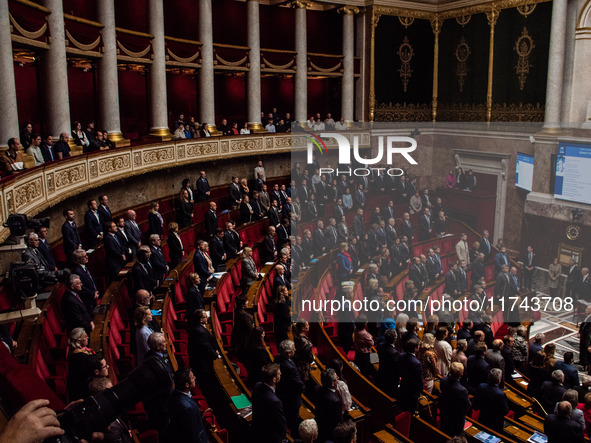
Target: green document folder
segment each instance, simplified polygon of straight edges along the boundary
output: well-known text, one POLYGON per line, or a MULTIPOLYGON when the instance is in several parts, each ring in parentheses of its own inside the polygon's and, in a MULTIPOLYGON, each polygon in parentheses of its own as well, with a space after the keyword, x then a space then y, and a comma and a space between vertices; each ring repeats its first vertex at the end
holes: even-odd
POLYGON ((238 410, 248 407, 252 405, 251 403, 245 394, 240 395, 231 397, 231 399, 238 410))

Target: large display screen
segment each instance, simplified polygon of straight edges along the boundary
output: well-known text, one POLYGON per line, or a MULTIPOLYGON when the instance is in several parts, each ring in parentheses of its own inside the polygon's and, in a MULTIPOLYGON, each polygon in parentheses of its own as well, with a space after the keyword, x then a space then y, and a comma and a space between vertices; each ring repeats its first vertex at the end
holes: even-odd
POLYGON ((557 198, 577 202, 591 204, 591 145, 584 145, 561 142, 559 146, 556 163, 554 196, 557 198))
POLYGON ((532 191, 533 176, 534 164, 534 157, 527 154, 517 153, 516 168, 516 172, 515 185, 519 187, 528 191, 532 191))

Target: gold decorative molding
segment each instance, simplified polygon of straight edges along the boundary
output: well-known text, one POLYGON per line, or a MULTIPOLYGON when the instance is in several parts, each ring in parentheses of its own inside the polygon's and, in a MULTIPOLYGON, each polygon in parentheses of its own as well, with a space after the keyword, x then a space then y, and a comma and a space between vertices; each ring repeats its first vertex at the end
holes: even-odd
POLYGON ((337 10, 338 13, 341 13, 345 15, 354 15, 359 14, 360 10, 358 7, 352 6, 347 6, 349 5, 345 6, 344 6, 338 9, 337 10))
POLYGON ((28 31, 21 26, 19 24, 9 12, 10 22, 15 29, 23 36, 31 40, 35 40, 42 36, 47 32, 48 25, 46 21, 38 30, 34 31, 28 31))
POLYGON ((520 37, 518 37, 513 48, 516 52, 518 56, 518 61, 515 67, 516 73, 518 75, 520 86, 520 90, 524 90, 527 77, 530 71, 530 68, 534 66, 529 63, 529 57, 535 46, 533 39, 529 34, 526 27, 524 26, 520 37))
POLYGON ((494 41, 494 31, 500 12, 500 10, 493 7, 486 13, 487 20, 489 24, 490 30, 489 55, 488 77, 487 86, 487 106, 486 121, 490 123, 492 116, 492 101, 493 85, 494 41))
POLYGON ((516 7, 517 10, 522 16, 527 17, 534 11, 537 5, 536 3, 530 3, 532 4, 527 4, 521 5, 516 7))
POLYGON ((408 103, 410 104, 404 103, 397 103, 379 104, 376 109, 375 114, 375 121, 386 122, 428 122, 432 121, 432 107, 427 104, 418 104, 408 103))
POLYGON ((370 72, 369 79, 370 83, 369 87, 368 102, 369 113, 368 120, 373 123, 375 115, 375 31, 380 19, 380 14, 376 14, 376 7, 372 7, 371 24, 370 49, 370 72))
POLYGON ((470 21, 471 19, 471 15, 460 15, 462 16, 458 16, 455 18, 457 23, 461 26, 463 27, 467 25, 470 21))
POLYGON ((82 51, 90 51, 98 46, 101 40, 101 36, 99 33, 99 35, 95 41, 89 44, 84 44, 76 40, 74 36, 66 29, 65 31, 68 41, 72 43, 74 46, 82 51))
POLYGON ((398 16, 399 22, 406 28, 407 28, 413 24, 415 19, 414 17, 400 16, 398 16))
POLYGON ((443 21, 437 16, 431 20, 431 25, 434 36, 434 56, 433 79, 432 108, 432 121, 435 122, 437 117, 438 95, 438 79, 439 45, 439 37, 443 25, 443 21))
POLYGON ((308 9, 312 7, 312 2, 308 0, 294 0, 288 4, 289 7, 296 8, 308 9))
POLYGON ((486 118, 486 107, 485 103, 479 104, 454 103, 450 104, 445 103, 439 105, 438 112, 438 121, 449 122, 461 121, 462 122, 483 122, 486 118))
POLYGON ((136 52, 137 51, 132 51, 124 47, 122 43, 118 41, 117 40, 117 45, 120 50, 126 55, 132 58, 137 59, 141 59, 145 57, 147 55, 151 48, 151 44, 148 44, 148 45, 144 50, 136 52))
POLYGON ((463 92, 463 88, 465 80, 468 74, 467 61, 470 55, 470 48, 468 44, 465 40, 464 36, 462 36, 455 50, 455 56, 458 63, 456 69, 456 77, 458 81, 459 89, 460 92, 463 92))
POLYGON ((492 110, 492 122, 544 122, 545 107, 541 104, 508 104, 504 103, 502 104, 494 104, 492 110))

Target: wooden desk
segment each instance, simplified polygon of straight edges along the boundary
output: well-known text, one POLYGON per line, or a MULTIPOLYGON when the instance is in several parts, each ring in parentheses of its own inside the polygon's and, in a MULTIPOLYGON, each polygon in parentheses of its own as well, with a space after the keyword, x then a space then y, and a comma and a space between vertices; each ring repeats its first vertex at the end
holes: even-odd
POLYGON ((538 431, 542 432, 544 431, 544 427, 543 422, 541 419, 537 419, 532 416, 528 414, 525 414, 518 418, 518 420, 524 423, 534 429, 538 431))

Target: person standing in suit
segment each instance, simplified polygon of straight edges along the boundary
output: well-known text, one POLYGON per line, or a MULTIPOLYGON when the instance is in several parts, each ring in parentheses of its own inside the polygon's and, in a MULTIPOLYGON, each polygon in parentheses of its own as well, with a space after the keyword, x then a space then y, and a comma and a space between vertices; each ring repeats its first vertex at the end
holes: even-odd
POLYGON ((223 242, 224 232, 222 229, 218 228, 216 231, 216 235, 213 236, 209 244, 212 263, 215 270, 220 271, 225 270, 225 265, 227 258, 224 248, 223 242))
MULTIPOLYGON (((591 305, 588 305, 585 310, 584 318, 579 327, 579 341, 580 339, 579 348, 579 364, 586 368, 590 362, 589 353, 589 348, 591 348, 591 305)), ((531 354, 531 348, 530 351, 531 354)))
POLYGON ((557 296, 559 292, 558 288, 559 286, 560 277, 562 272, 562 266, 560 265, 557 257, 555 257, 550 265, 549 264, 548 273, 549 279, 548 284, 550 295, 553 299, 557 296))
POLYGON ((291 359, 295 354, 295 346, 293 341, 289 340, 284 340, 278 345, 279 354, 275 360, 280 366, 282 376, 277 386, 277 395, 281 401, 289 429, 293 436, 297 434, 299 411, 302 400, 302 396, 305 386, 301 379, 300 374, 296 365, 291 359))
POLYGON ((400 403, 400 407, 404 410, 413 413, 417 410, 418 400, 423 390, 422 364, 415 355, 419 348, 419 339, 411 338, 404 343, 404 353, 400 360, 400 371, 401 377, 399 393, 400 403))
POLYGON ((485 263, 489 259, 492 254, 492 246, 489 240, 489 232, 488 230, 484 230, 482 236, 478 241, 480 245, 480 252, 484 254, 485 256, 485 263))
POLYGON ((197 202, 208 200, 210 197, 210 193, 211 189, 207 179, 205 171, 200 171, 200 176, 197 180, 196 184, 197 192, 197 202))
POLYGON ((485 277, 485 257, 486 257, 484 253, 480 252, 476 260, 472 263, 471 270, 471 287, 477 285, 480 279, 485 277))
POLYGON ((233 175, 230 183, 228 192, 231 203, 234 210, 239 207, 242 200, 242 194, 239 182, 239 177, 233 175))
POLYGON ((462 259, 457 267, 456 274, 458 292, 458 296, 463 296, 467 289, 466 263, 462 259))
POLYGON ((87 267, 88 259, 86 251, 82 249, 77 249, 73 254, 75 265, 72 270, 72 273, 78 275, 80 278, 82 283, 82 287, 78 295, 79 295, 87 309, 88 314, 92 317, 98 299, 100 295, 94 280, 87 267))
POLYGON ((321 375, 321 379, 322 387, 319 392, 315 402, 316 408, 316 412, 315 419, 318 425, 318 441, 323 442, 332 439, 334 430, 339 423, 343 421, 342 407, 339 395, 336 392, 338 377, 334 369, 326 369, 321 375))
POLYGON ((176 211, 176 220, 179 226, 179 229, 182 229, 190 225, 192 220, 193 214, 193 204, 190 198, 189 192, 186 188, 182 188, 180 192, 179 199, 177 200, 176 211))
POLYGON ((108 222, 107 227, 108 231, 104 240, 106 256, 105 263, 110 280, 115 279, 125 264, 126 260, 126 250, 117 236, 117 225, 113 222, 108 222))
POLYGON ((48 227, 40 227, 36 232, 38 236, 39 240, 38 250, 45 260, 48 266, 48 270, 53 271, 57 271, 58 269, 56 265, 55 260, 51 251, 49 243, 47 241, 47 235, 48 227))
POLYGON ((589 273, 589 268, 585 267, 581 270, 580 280, 577 289, 577 295, 578 299, 585 300, 583 301, 587 302, 591 301, 591 279, 589 273))
POLYGON ((126 262, 131 261, 135 257, 132 250, 130 246, 130 240, 127 235, 125 231, 125 222, 123 217, 116 217, 112 220, 115 222, 117 228, 116 235, 119 240, 125 251, 126 258, 126 262))
POLYGON ((256 280, 258 276, 256 265, 252 257, 252 248, 248 247, 244 247, 242 255, 241 266, 241 283, 242 293, 247 294, 250 287, 256 280))
POLYGON ((224 249, 227 255, 228 259, 236 258, 238 253, 242 247, 242 242, 239 234, 235 229, 235 222, 229 219, 226 223, 226 229, 224 233, 223 241, 224 245, 224 249))
POLYGON ((81 241, 76 224, 74 220, 75 215, 73 209, 68 208, 63 211, 63 215, 65 219, 61 229, 63 241, 64 254, 65 254, 68 266, 73 266, 74 262, 71 254, 77 249, 82 247, 81 241))
POLYGON ((381 390, 391 397, 395 397, 397 392, 400 381, 400 353, 396 350, 395 345, 397 338, 397 333, 395 329, 387 329, 384 335, 384 343, 378 348, 379 362, 380 361, 377 378, 377 383, 381 390))
POLYGON ((206 227, 206 231, 209 237, 214 236, 216 231, 218 228, 217 208, 217 204, 214 202, 210 202, 209 209, 206 213, 204 217, 204 222, 206 227))
POLYGON ((469 247, 467 241, 468 237, 466 233, 461 233, 459 242, 458 242, 455 247, 458 261, 464 260, 467 265, 470 263, 470 252, 469 247))
POLYGON ((273 226, 269 226, 268 233, 263 240, 261 247, 261 257, 264 263, 268 262, 275 261, 277 257, 277 251, 275 243, 275 238, 276 228, 273 226))
POLYGON ((475 410, 480 410, 479 418, 479 422, 495 431, 502 432, 504 428, 504 417, 509 411, 506 395, 499 386, 502 379, 502 369, 494 368, 490 370, 488 377, 488 383, 481 383, 475 395, 473 406, 475 410))
POLYGON ((185 297, 186 301, 186 318, 190 321, 194 312, 198 309, 203 309, 205 308, 203 296, 199 288, 201 281, 199 275, 195 272, 189 274, 188 278, 189 282, 189 287, 187 293, 185 297))
POLYGON ((169 265, 169 269, 174 269, 181 261, 185 254, 184 246, 181 238, 178 233, 179 225, 175 222, 170 222, 168 226, 168 230, 169 234, 167 240, 170 261, 169 265))
POLYGON ((573 411, 572 405, 567 401, 561 401, 557 406, 555 413, 552 413, 546 416, 544 420, 544 433, 548 438, 548 443, 560 443, 564 442, 581 443, 585 442, 584 435, 585 428, 578 422, 572 419, 571 415, 573 411))
POLYGON ((527 252, 523 258, 524 273, 523 280, 523 287, 525 290, 532 291, 533 289, 533 274, 535 269, 536 263, 536 255, 531 245, 527 245, 527 252))
POLYGON ((134 292, 142 289, 151 292, 157 287, 159 286, 160 282, 156 277, 153 271, 150 261, 151 252, 148 246, 143 245, 139 248, 136 262, 132 268, 132 279, 134 292))
POLYGON ((433 211, 433 213, 437 215, 437 217, 434 221, 433 223, 435 232, 437 238, 440 238, 446 235, 447 231, 447 223, 445 213, 444 211, 439 211, 437 212, 433 211))
POLYGON ((495 287, 494 290, 496 298, 504 298, 509 296, 511 291, 510 287, 511 283, 510 282, 510 278, 508 273, 509 269, 508 265, 503 265, 500 272, 497 274, 495 287))
POLYGON ((188 336, 188 350, 190 365, 196 372, 200 385, 203 386, 209 382, 212 382, 215 377, 214 372, 213 363, 219 356, 214 338, 206 328, 208 317, 207 313, 202 309, 197 309, 193 314, 188 336))
POLYGON ((148 214, 148 223, 149 227, 147 233, 148 236, 155 234, 161 236, 163 235, 164 221, 163 217, 159 212, 159 202, 151 202, 151 208, 148 214))
POLYGON ((459 292, 457 277, 457 273, 458 265, 457 263, 453 263, 450 267, 448 271, 445 275, 445 285, 444 292, 454 298, 458 298, 460 293, 459 292))
POLYGON ((62 313, 65 319, 66 326, 66 330, 68 334, 74 329, 79 327, 84 329, 88 336, 94 329, 94 324, 83 302, 78 294, 82 289, 82 283, 80 277, 75 274, 70 274, 68 285, 68 288, 62 297, 61 304, 62 313))
POLYGON ((142 305, 136 308, 133 315, 133 323, 135 327, 135 337, 131 339, 136 341, 136 361, 139 366, 144 360, 144 356, 149 350, 147 342, 148 342, 148 338, 154 331, 150 326, 154 318, 149 306, 142 305))
POLYGON ((124 229, 129 241, 129 246, 132 251, 132 256, 135 257, 137 253, 137 251, 141 245, 142 233, 136 220, 137 215, 135 211, 129 210, 127 213, 127 219, 124 223, 124 229))
POLYGON ((492 348, 488 349, 485 355, 485 360, 489 365, 490 368, 497 368, 501 370, 501 379, 499 385, 502 389, 504 387, 505 377, 505 360, 501 351, 504 347, 503 341, 499 339, 495 339, 492 344, 492 348))
POLYGON ((154 274, 158 280, 163 281, 164 277, 168 274, 169 268, 161 248, 161 241, 160 236, 152 233, 149 238, 151 256, 150 261, 154 274))
POLYGON ((275 292, 279 286, 285 286, 288 290, 291 289, 291 282, 286 278, 284 265, 279 264, 275 266, 275 276, 273 282, 273 292, 275 292))
MULTIPOLYGON (((482 341, 476 343, 472 354, 468 356, 467 367, 467 387, 470 393, 473 395, 477 392, 479 386, 487 381, 490 368, 485 359, 487 348, 486 344, 482 341)), ((475 336, 479 335, 480 337, 484 338, 482 331, 476 331, 475 336)))
POLYGON ((252 394, 252 416, 253 434, 258 442, 265 443, 282 443, 286 437, 287 427, 286 418, 282 402, 276 394, 276 390, 281 382, 281 377, 282 373, 279 364, 268 364, 262 367, 261 374, 262 381, 256 384, 252 394))
POLYGON ((431 236, 432 228, 432 223, 431 219, 430 208, 427 207, 423 209, 423 213, 419 219, 420 236, 420 241, 428 240, 431 236))
POLYGON ((175 388, 170 394, 167 400, 167 407, 170 420, 170 435, 173 441, 192 443, 207 443, 209 440, 202 421, 201 412, 198 405, 192 397, 192 391, 196 386, 196 379, 191 369, 186 367, 176 371, 174 375, 174 380, 175 388))
POLYGON ((509 256, 506 250, 506 246, 501 246, 500 251, 496 254, 494 259, 495 265, 495 275, 498 275, 504 265, 509 266, 510 262, 509 256))
POLYGON ((441 419, 441 427, 442 431, 452 437, 462 435, 464 428, 466 413, 467 415, 472 407, 467 389, 460 383, 464 370, 464 366, 458 362, 453 362, 450 368, 449 375, 441 379, 440 386, 439 406, 441 419))
POLYGON ((557 369, 552 372, 551 377, 551 381, 544 381, 540 387, 541 395, 540 402, 546 411, 553 411, 556 403, 563 399, 562 397, 566 390, 564 386, 565 375, 562 370, 557 369))
POLYGON ((99 203, 98 210, 100 217, 101 221, 105 227, 112 219, 112 214, 108 204, 109 201, 108 196, 103 194, 99 196, 99 203))
POLYGON ((207 282, 211 276, 215 271, 211 260, 209 256, 209 247, 208 243, 200 239, 197 243, 197 247, 193 258, 194 268, 200 278, 201 282, 199 286, 199 289, 202 294, 204 294, 207 282))
POLYGON ((406 211, 403 216, 403 220, 401 226, 401 235, 407 237, 409 244, 411 244, 414 239, 414 228, 412 225, 410 218, 410 214, 406 211))
POLYGON ((98 205, 96 200, 92 199, 87 202, 88 209, 84 217, 86 231, 87 242, 87 246, 90 248, 94 247, 97 244, 103 239, 103 224, 102 220, 98 211, 98 205))

